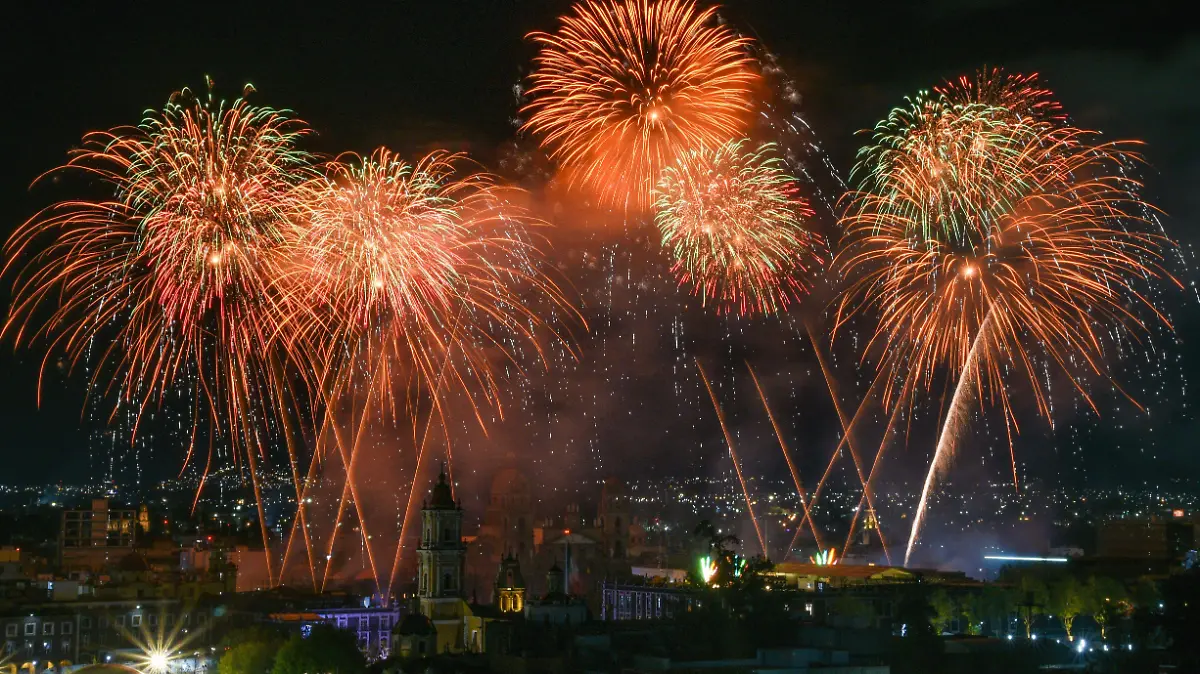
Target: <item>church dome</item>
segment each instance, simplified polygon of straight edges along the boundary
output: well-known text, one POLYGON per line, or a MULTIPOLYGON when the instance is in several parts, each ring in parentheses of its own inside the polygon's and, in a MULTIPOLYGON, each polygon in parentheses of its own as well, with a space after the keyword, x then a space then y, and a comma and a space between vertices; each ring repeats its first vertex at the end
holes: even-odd
POLYGON ((423 636, 436 634, 436 629, 430 620, 422 614, 414 612, 407 614, 399 624, 393 628, 393 633, 399 636, 423 636))
POLYGON ((492 497, 503 496, 516 496, 527 497, 530 493, 530 488, 528 480, 521 472, 514 468, 507 468, 498 472, 493 479, 491 489, 492 497))
POLYGON ((525 585, 519 562, 515 556, 510 555, 503 558, 499 567, 495 583, 497 588, 525 589, 525 585))

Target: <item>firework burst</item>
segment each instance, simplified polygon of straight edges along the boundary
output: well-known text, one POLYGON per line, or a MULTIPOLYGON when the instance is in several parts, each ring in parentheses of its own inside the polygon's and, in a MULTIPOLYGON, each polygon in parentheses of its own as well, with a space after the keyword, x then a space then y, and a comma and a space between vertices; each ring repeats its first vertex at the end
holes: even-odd
POLYGON ((453 376, 462 384, 493 402, 496 388, 484 355, 490 347, 507 354, 513 339, 527 338, 534 344, 533 327, 543 323, 523 292, 533 290, 562 306, 562 296, 537 266, 540 257, 529 231, 540 224, 520 202, 525 193, 499 184, 489 174, 463 172, 468 160, 462 155, 437 151, 410 165, 383 148, 368 157, 348 155, 330 164, 326 175, 306 182, 298 191, 304 214, 290 241, 291 271, 283 276, 283 288, 295 289, 297 330, 292 334, 316 360, 315 371, 341 374, 364 353, 347 355, 346 344, 390 342, 388 350, 414 366, 426 382, 436 379, 452 346, 472 363, 453 376))
POLYGON ((210 84, 208 97, 198 97, 186 89, 174 95, 162 110, 149 112, 139 126, 89 133, 69 163, 52 173, 81 172, 110 196, 97 200, 65 200, 44 210, 19 227, 6 244, 6 270, 18 268, 14 300, 3 329, 20 345, 44 338, 49 343, 45 363, 61 352, 74 367, 87 360, 94 390, 117 397, 117 409, 130 404, 140 412, 185 388, 195 400, 194 423, 207 428, 214 444, 231 446, 255 474, 255 455, 262 450, 264 422, 276 418, 290 392, 281 372, 286 359, 275 342, 277 304, 271 294, 275 256, 295 211, 293 188, 308 175, 310 157, 296 147, 309 129, 286 112, 251 104, 243 97, 228 103, 213 98, 210 84))
POLYGON ((588 0, 576 5, 572 15, 562 17, 557 34, 535 33, 530 37, 542 47, 532 75, 531 101, 523 110, 530 115, 524 128, 537 134, 564 170, 570 184, 581 187, 607 205, 624 205, 633 209, 649 207, 660 170, 674 162, 684 151, 719 145, 743 134, 751 106, 751 88, 759 80, 747 51, 748 40, 715 23, 715 9, 700 10, 688 0, 588 0))
POLYGON ((713 151, 701 150, 685 152, 676 164, 665 168, 656 190, 655 217, 664 245, 673 259, 673 269, 681 283, 692 285, 696 294, 744 314, 750 312, 771 313, 784 308, 808 289, 807 271, 821 260, 814 250, 815 238, 804 227, 804 220, 812 214, 805 201, 796 195, 795 183, 770 145, 748 150, 742 140, 727 143, 713 151))
MULTIPOLYGON (((931 388, 937 372, 946 367, 958 382, 914 525, 914 540, 933 475, 945 470, 966 415, 961 408, 973 393, 982 401, 999 402, 1010 430, 1018 427, 1008 390, 1014 374, 1029 382, 1040 414, 1050 417, 1049 384, 1043 364, 1054 364, 1091 405, 1086 379, 1089 373, 1111 381, 1105 359, 1116 341, 1145 335, 1144 314, 1166 320, 1142 288, 1151 280, 1171 277, 1164 267, 1164 253, 1171 243, 1152 226, 1151 209, 1138 196, 1140 187, 1129 175, 1137 158, 1126 143, 1098 143, 1094 133, 984 102, 957 102, 941 94, 896 111, 877 127, 874 145, 865 149, 859 167, 862 188, 851 195, 845 220, 845 244, 836 262, 849 281, 838 308, 839 323, 858 311, 874 311, 880 319, 870 346, 884 353, 879 366, 892 372, 889 382, 900 382, 900 398, 931 388)), ((998 88, 976 84, 974 92, 993 92, 998 88)), ((1034 97, 1014 97, 1028 110, 1034 97)), ((896 397, 890 384, 885 399, 896 397)))
MULTIPOLYGON (((355 504, 365 545, 381 591, 394 578, 399 561, 399 537, 390 577, 376 565, 357 484, 356 470, 365 425, 402 417, 416 423, 419 414, 426 415, 426 434, 434 414, 445 424, 441 401, 452 388, 487 406, 499 408, 499 380, 493 373, 497 358, 516 365, 525 360, 516 353, 527 344, 541 355, 537 328, 545 324, 539 309, 567 307, 555 285, 542 272, 530 229, 540 224, 520 202, 524 192, 502 186, 486 173, 470 172, 465 156, 437 151, 410 165, 384 148, 365 158, 348 154, 329 164, 325 175, 306 182, 297 192, 304 213, 289 238, 290 270, 281 276, 281 286, 291 291, 294 350, 309 355, 326 412, 321 439, 333 438, 346 478, 336 522, 349 500, 355 504), (361 404, 348 433, 339 433, 336 410, 361 404)), ((417 446, 407 509, 411 510, 425 444, 417 446)), ((313 482, 315 460, 305 484, 313 482)), ((481 424, 479 405, 472 405, 481 424)))

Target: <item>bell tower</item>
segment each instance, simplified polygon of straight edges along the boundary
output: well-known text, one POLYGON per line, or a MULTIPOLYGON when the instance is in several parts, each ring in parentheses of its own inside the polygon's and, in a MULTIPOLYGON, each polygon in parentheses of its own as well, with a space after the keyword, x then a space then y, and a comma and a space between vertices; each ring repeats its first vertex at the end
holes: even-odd
POLYGON ((496 603, 501 613, 520 613, 524 610, 525 596, 525 586, 518 559, 515 555, 509 554, 501 562, 495 583, 495 589, 496 603))
POLYGON ((461 598, 463 589, 465 550, 461 536, 463 510, 454 501, 443 469, 432 491, 431 499, 424 506, 421 512, 422 520, 421 544, 417 551, 418 561, 418 596, 422 601, 422 605, 429 599, 461 598))
POLYGON ((436 634, 435 653, 461 652, 464 647, 464 617, 469 613, 463 597, 463 587, 466 549, 461 536, 463 511, 454 499, 443 467, 429 499, 422 508, 421 543, 417 550, 418 562, 418 595, 421 613, 432 623, 436 634))

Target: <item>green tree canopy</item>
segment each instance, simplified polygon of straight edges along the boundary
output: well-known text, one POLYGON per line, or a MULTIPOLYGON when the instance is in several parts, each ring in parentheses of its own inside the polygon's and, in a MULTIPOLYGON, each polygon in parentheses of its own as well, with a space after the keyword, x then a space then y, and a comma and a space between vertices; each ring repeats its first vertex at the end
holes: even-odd
POLYGON ((1101 629, 1101 638, 1106 638, 1108 628, 1117 617, 1128 613, 1129 603, 1128 594, 1123 584, 1111 578, 1103 576, 1093 576, 1088 581, 1086 593, 1087 611, 1092 617, 1101 629))
POLYGON ((324 625, 314 626, 309 638, 302 638, 298 635, 292 637, 280 648, 275 658, 272 674, 362 674, 366 669, 365 659, 360 651, 354 634, 348 631, 335 629, 324 625))
POLYGON ((952 596, 943 588, 939 588, 930 595, 929 603, 932 610, 932 624, 936 633, 940 635, 950 629, 950 625, 959 613, 958 607, 952 596))
POLYGON ((218 661, 218 674, 269 674, 272 669, 278 644, 265 642, 247 641, 228 649, 218 661))
POLYGON ((1060 618, 1069 641, 1073 639, 1072 629, 1075 619, 1088 608, 1088 603, 1085 590, 1073 575, 1064 575, 1053 583, 1049 589, 1049 599, 1048 612, 1060 618))

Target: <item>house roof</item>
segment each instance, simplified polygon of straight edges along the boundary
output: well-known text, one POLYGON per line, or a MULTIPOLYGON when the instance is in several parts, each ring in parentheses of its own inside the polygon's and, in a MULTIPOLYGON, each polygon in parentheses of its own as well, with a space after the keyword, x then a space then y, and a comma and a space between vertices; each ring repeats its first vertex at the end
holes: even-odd
POLYGON ((780 574, 850 579, 880 579, 884 578, 901 579, 914 578, 915 574, 899 567, 860 565, 819 565, 808 563, 782 562, 776 565, 774 571, 780 574))

